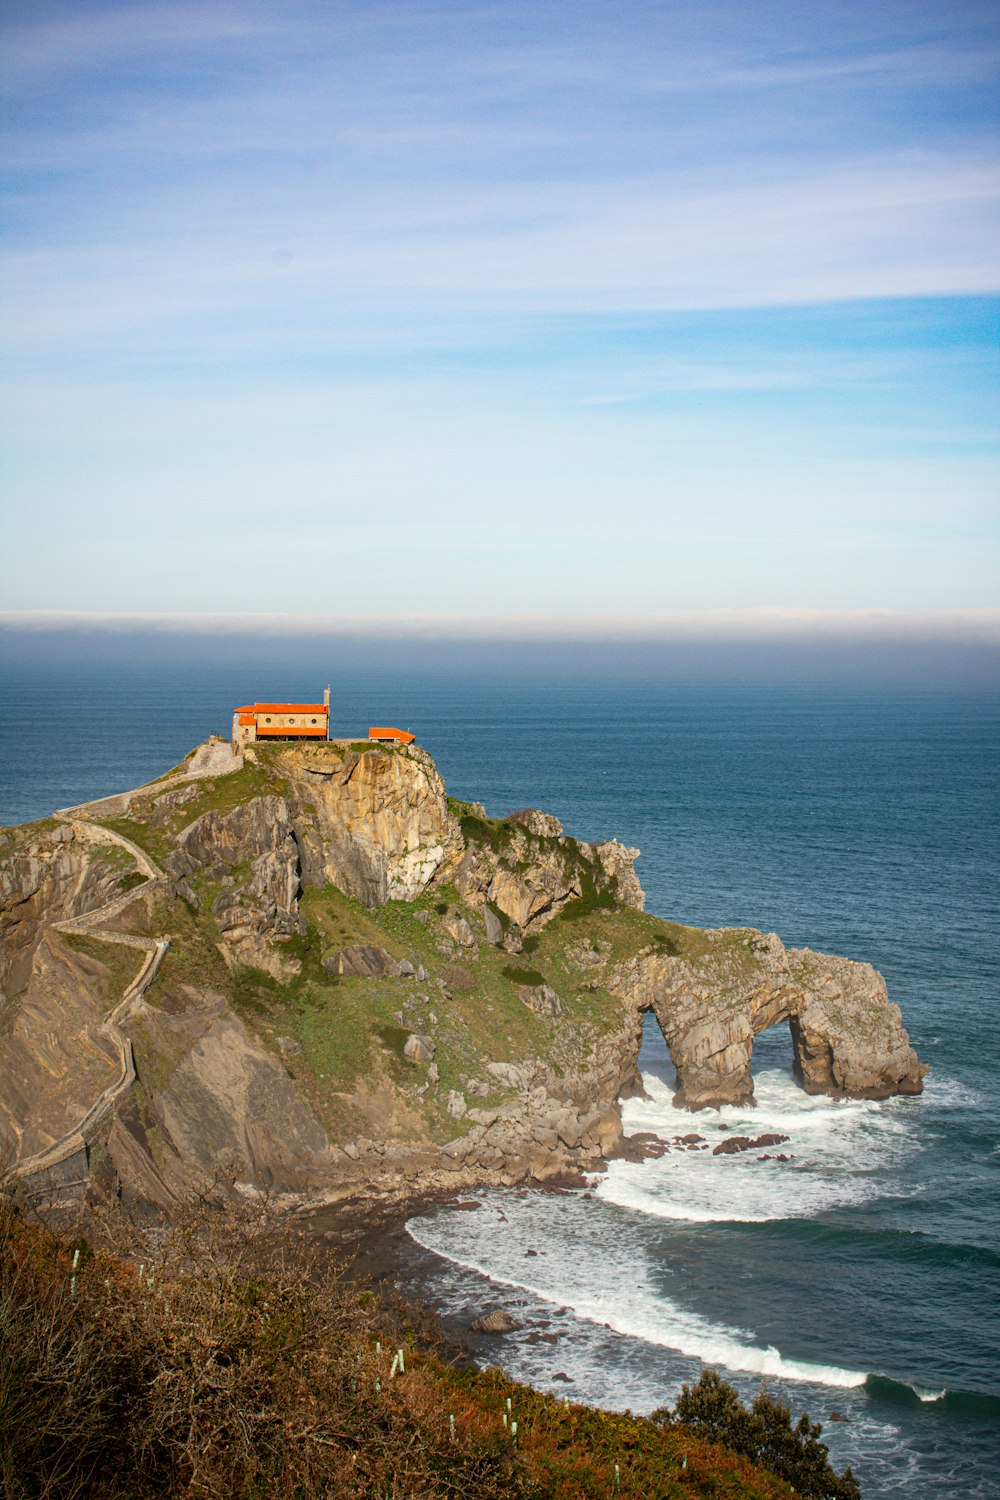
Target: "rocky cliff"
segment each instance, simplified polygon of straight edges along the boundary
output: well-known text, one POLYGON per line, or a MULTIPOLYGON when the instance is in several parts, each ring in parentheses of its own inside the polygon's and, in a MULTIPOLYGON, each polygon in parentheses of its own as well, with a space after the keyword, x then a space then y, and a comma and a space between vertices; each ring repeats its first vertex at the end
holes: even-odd
POLYGON ((0 1131, 21 1175, 36 1183, 70 1152, 80 1181, 164 1208, 210 1177, 302 1195, 400 1191, 400 1184, 543 1179, 569 1169, 597 1169, 622 1136, 618 1098, 635 1088, 643 1013, 654 1011, 677 1069, 678 1102, 694 1108, 752 1098, 752 1037, 778 1022, 790 1025, 798 1075, 806 1090, 869 1097, 920 1090, 923 1073, 881 979, 869 966, 784 948, 778 938, 748 931, 698 932, 646 915, 631 848, 569 839, 555 818, 531 809, 492 820, 481 806, 451 800, 431 759, 419 748, 322 745, 258 747, 244 762, 203 746, 173 775, 125 796, 60 814, 61 822, 6 831, 0 850, 0 1131))

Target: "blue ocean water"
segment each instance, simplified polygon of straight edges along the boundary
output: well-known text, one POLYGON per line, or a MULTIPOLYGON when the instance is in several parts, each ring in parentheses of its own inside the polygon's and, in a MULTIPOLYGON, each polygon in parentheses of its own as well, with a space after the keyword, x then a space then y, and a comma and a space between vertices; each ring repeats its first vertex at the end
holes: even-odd
MULTIPOLYGON (((788 1164, 695 1154, 635 1165, 615 1163, 591 1198, 489 1193, 479 1214, 437 1212, 414 1222, 414 1289, 471 1310, 494 1299, 519 1310, 527 1329, 496 1353, 514 1374, 573 1397, 645 1411, 670 1401, 706 1360, 751 1395, 765 1374, 772 1389, 823 1423, 836 1465, 852 1464, 867 1497, 1000 1495, 1000 1265, 997 1186, 1000 1158, 998 895, 1000 704, 983 693, 682 685, 647 680, 523 681, 504 676, 384 670, 338 673, 333 685, 335 732, 358 733, 374 721, 413 726, 456 795, 484 801, 493 815, 531 804, 558 814, 573 835, 618 838, 643 850, 638 867, 651 911, 698 925, 753 924, 795 943, 870 961, 883 971, 930 1077, 923 1097, 853 1105, 806 1098, 792 1083, 787 1028, 766 1033, 755 1045, 756 1112, 724 1111, 726 1128, 780 1129, 790 1137, 788 1164), (541 1328, 560 1332, 556 1344, 536 1338, 541 1328)), ((230 707, 250 697, 313 695, 321 685, 290 656, 261 665, 160 661, 155 682, 137 665, 4 667, 0 755, 0 822, 20 821, 157 775, 211 731, 227 733, 230 707)), ((627 1106, 631 1128, 715 1131, 719 1117, 672 1112, 669 1059, 653 1027, 641 1057, 650 1099, 627 1106)))

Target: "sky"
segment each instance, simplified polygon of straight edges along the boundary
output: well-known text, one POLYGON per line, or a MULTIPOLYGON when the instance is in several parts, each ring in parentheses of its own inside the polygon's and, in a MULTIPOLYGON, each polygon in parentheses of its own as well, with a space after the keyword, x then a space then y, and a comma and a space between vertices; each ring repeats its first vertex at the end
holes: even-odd
POLYGON ((0 5, 3 108, 3 623, 65 628, 68 622, 311 617, 451 632, 629 633, 818 628, 888 618, 895 633, 1000 636, 998 581, 1000 14, 992 0, 822 0, 530 0, 117 3, 5 0, 0 5))

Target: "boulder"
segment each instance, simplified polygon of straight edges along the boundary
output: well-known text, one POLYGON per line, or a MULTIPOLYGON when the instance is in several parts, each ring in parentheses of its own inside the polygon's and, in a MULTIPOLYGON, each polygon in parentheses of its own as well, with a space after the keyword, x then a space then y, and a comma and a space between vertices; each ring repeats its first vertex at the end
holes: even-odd
POLYGON ((414 1034, 410 1034, 404 1046, 404 1055, 413 1063, 429 1061, 433 1058, 436 1046, 430 1037, 414 1034))
POLYGON ((548 983, 537 986, 526 986, 516 985, 515 988, 522 1002, 537 1016, 553 1019, 562 1015, 564 1011, 563 1002, 557 992, 548 983))
POLYGON ((359 977, 374 979, 397 976, 399 972, 398 964, 385 949, 375 945, 353 945, 322 957, 322 967, 330 973, 346 977, 359 977))
POLYGON ((459 914, 451 914, 444 919, 442 924, 445 932, 461 947, 468 948, 476 946, 476 939, 471 927, 466 918, 459 914))
POLYGON ((494 946, 502 946, 504 935, 503 927, 498 915, 486 904, 482 910, 487 942, 494 946))
POLYGON ((521 1330, 523 1325, 511 1316, 505 1309, 494 1309, 474 1320, 469 1326, 469 1332, 499 1335, 521 1330))

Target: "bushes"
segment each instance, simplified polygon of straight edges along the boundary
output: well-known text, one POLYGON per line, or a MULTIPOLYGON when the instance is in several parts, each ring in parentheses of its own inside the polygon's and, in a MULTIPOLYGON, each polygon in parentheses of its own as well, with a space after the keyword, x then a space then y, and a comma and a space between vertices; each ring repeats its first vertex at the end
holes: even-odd
POLYGON ((505 966, 502 970, 503 975, 515 985, 532 988, 540 987, 546 983, 545 976, 537 970, 512 966, 505 966))
POLYGON ((147 1500, 224 1496, 231 1500, 308 1500, 321 1497, 411 1500, 623 1500, 788 1500, 788 1485, 741 1455, 754 1446, 806 1495, 856 1500, 857 1487, 829 1472, 817 1428, 792 1429, 785 1409, 763 1397, 749 1414, 711 1371, 677 1403, 690 1425, 572 1406, 513 1382, 496 1370, 477 1371, 447 1364, 426 1313, 392 1296, 375 1297, 334 1266, 285 1261, 290 1231, 260 1206, 198 1208, 149 1239, 113 1223, 102 1236, 115 1250, 64 1241, 22 1217, 0 1197, 0 1493, 8 1500, 147 1500), (394 1378, 393 1357, 403 1347, 406 1372, 394 1378), (722 1434, 736 1454, 711 1441, 722 1434))
POLYGON ((684 1387, 672 1414, 674 1420, 691 1426, 710 1439, 740 1453, 788 1481, 800 1495, 816 1500, 860 1500, 860 1490, 849 1468, 839 1477, 828 1463, 828 1448, 819 1441, 823 1428, 803 1415, 793 1429, 790 1409, 761 1390, 748 1411, 734 1390, 712 1369, 704 1369, 696 1386, 684 1387))
POLYGON ((390 1379, 391 1354, 411 1333, 408 1309, 366 1299, 349 1280, 328 1272, 317 1283, 277 1265, 261 1271, 263 1220, 202 1212, 170 1232, 140 1269, 103 1250, 82 1258, 75 1276, 70 1248, 0 1203, 0 1493, 12 1500, 92 1496, 120 1500, 149 1496, 305 1497, 320 1496, 468 1496, 480 1500, 527 1500, 536 1494, 499 1422, 485 1419, 474 1403, 441 1387, 433 1359, 410 1352, 405 1379, 390 1379), (452 1441, 448 1415, 455 1416, 456 1436, 452 1441))

